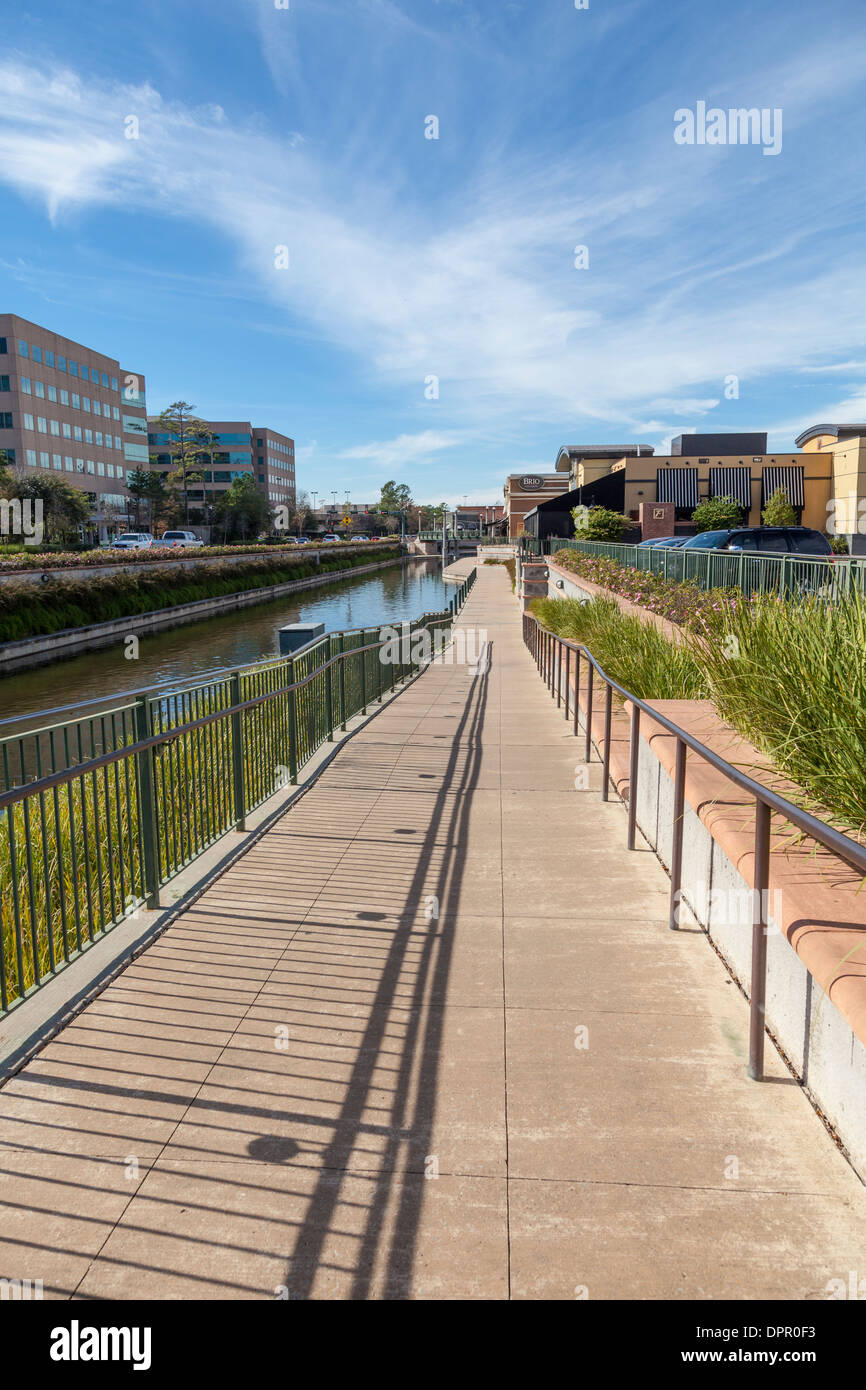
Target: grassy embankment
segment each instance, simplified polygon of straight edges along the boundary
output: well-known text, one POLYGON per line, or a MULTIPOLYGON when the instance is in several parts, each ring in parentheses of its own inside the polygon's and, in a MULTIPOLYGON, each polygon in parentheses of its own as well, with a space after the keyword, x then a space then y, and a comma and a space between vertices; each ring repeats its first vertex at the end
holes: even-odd
POLYGON ((0 644, 109 620, 131 617, 200 600, 221 597, 248 590, 263 589, 308 577, 346 572, 363 565, 399 558, 399 551, 390 547, 364 547, 356 554, 344 554, 316 563, 299 559, 262 560, 239 568, 230 564, 200 565, 167 573, 116 574, 109 576, 47 582, 36 587, 31 582, 10 580, 0 585, 0 644))

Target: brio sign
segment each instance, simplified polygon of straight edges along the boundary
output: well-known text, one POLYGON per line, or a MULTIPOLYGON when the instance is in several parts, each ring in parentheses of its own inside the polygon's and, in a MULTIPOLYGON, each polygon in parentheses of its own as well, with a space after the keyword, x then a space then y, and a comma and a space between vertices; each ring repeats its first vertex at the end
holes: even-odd
POLYGON ((544 481, 543 477, 536 475, 527 475, 520 478, 520 486, 523 491, 533 491, 542 489, 544 486, 544 481))

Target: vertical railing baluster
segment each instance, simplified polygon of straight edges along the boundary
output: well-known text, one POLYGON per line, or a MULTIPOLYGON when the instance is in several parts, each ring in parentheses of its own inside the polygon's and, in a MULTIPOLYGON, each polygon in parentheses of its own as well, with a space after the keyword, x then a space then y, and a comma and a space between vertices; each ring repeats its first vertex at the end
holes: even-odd
MULTIPOLYGON (((246 829, 246 808, 245 803, 243 713, 234 709, 231 715, 232 761, 234 800, 234 821, 235 829, 242 831, 246 829)), ((236 671, 231 677, 230 703, 233 707, 241 702, 240 677, 236 671)))
POLYGON ((769 806, 758 799, 756 806, 754 857, 752 948, 751 969, 749 1065, 748 1074, 753 1080, 762 1080, 764 1076, 765 1010, 766 992, 767 922, 768 913, 771 815, 769 806))
POLYGON ((585 718, 585 762, 589 763, 591 759, 592 735, 593 678, 594 670, 592 661, 587 653, 588 680, 587 703, 585 718))
POLYGON ((686 745, 683 740, 678 738, 676 742, 674 785, 673 835, 671 865, 671 877, 669 927, 673 930, 677 930, 681 883, 685 793, 686 745))
POLYGON ((637 790, 639 759, 640 721, 641 710, 637 705, 633 705, 630 736, 629 765, 628 835, 627 842, 627 847, 630 851, 635 849, 637 803, 637 790))
MULTIPOLYGON (((137 755, 137 775, 141 824, 143 861, 143 889, 147 907, 154 910, 159 907, 160 870, 159 859, 156 798, 153 771, 154 749, 145 749, 137 755)), ((138 743, 150 737, 152 723, 149 697, 146 695, 138 700, 135 710, 135 736, 138 743)))
POLYGON ((565 690, 565 710, 564 712, 566 723, 569 719, 570 703, 570 680, 571 650, 570 646, 566 646, 565 690))
POLYGON ((610 766, 612 707, 612 686, 605 681, 606 696, 605 705, 604 740, 602 794, 602 801, 608 801, 610 766))
POLYGON ((346 731, 346 696, 345 673, 346 661, 345 654, 345 636, 341 631, 339 652, 340 694, 341 731, 346 731))
POLYGON ((579 696, 581 661, 581 652, 580 648, 575 648, 575 688, 573 712, 573 733, 576 738, 579 731, 579 717, 580 703, 579 696))
POLYGON ((557 709, 561 708, 562 700, 562 692, 561 688, 562 682, 562 639, 556 638, 557 662, 557 709))
MULTIPOLYGON (((289 757, 290 783, 294 786, 297 782, 298 760, 297 690, 291 689, 289 693, 289 757)), ((293 687, 295 683, 295 660, 293 656, 287 661, 288 681, 289 686, 293 687)))

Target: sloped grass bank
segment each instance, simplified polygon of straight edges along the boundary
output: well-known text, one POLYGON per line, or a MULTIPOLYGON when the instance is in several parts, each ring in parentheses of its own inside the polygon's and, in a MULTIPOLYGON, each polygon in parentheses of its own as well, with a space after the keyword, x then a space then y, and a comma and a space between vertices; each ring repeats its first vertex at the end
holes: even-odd
POLYGON ((8 582, 0 586, 0 643, 45 635, 90 624, 139 615, 156 610, 257 589, 264 589, 310 577, 348 572, 361 566, 401 558, 398 550, 392 547, 374 548, 364 546, 357 555, 346 554, 316 563, 302 560, 265 560, 239 569, 233 565, 200 565, 167 574, 125 574, 47 583, 37 587, 27 583, 8 582))

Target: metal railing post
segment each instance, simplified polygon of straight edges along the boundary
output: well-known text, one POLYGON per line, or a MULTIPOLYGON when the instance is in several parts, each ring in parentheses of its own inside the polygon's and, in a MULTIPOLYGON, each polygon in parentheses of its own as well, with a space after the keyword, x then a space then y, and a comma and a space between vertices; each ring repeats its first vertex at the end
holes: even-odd
MULTIPOLYGON (((297 783, 298 759, 297 718, 297 693, 293 688, 289 693, 289 757, 290 781, 293 786, 297 783)), ((294 687, 295 681, 295 659, 290 657, 287 664, 289 672, 289 684, 294 687)))
POLYGON ((579 648, 575 650, 575 689, 573 713, 573 735, 577 737, 579 730, 579 696, 581 652, 579 648))
POLYGON ((637 789, 639 758, 640 718, 641 711, 639 707, 632 705, 632 716, 630 736, 629 763, 629 787, 627 848, 632 851, 635 847, 637 803, 637 789))
POLYGON ((602 800, 607 802, 609 791, 611 730, 612 710, 612 687, 606 681, 605 685, 606 691, 604 732, 605 747, 604 745, 603 766, 602 800))
POLYGON ((753 1080, 762 1080, 764 1075, 765 1012, 767 939, 766 925, 769 877, 771 813, 769 806, 757 799, 754 858, 753 914, 750 1004, 749 1075, 753 1080))
POLYGON ((328 663, 324 672, 326 687, 325 691, 326 703, 326 709, 327 741, 333 742, 334 727, 333 710, 333 695, 332 688, 333 668, 330 663, 332 641, 329 639, 328 650, 328 663))
POLYGON ((571 650, 570 646, 566 646, 565 692, 565 719, 568 723, 570 708, 570 677, 571 655, 571 650))
POLYGON ((686 745, 683 740, 678 738, 676 742, 676 751, 674 781, 673 835, 671 863, 671 878, 669 928, 676 931, 678 924, 677 918, 681 885, 685 794, 686 745))
POLYGON ((593 678, 594 668, 591 660, 587 654, 588 679, 587 706, 585 720, 585 762, 589 763, 591 759, 592 717, 593 693, 593 678))
MULTIPOLYGON (((242 831, 246 829, 246 819, 244 769, 243 712, 235 710, 231 716, 232 765, 235 818, 235 829, 242 831)), ((233 706, 241 703, 240 680, 239 673, 234 672, 230 680, 230 701, 233 706)))
POLYGON ((344 653, 345 651, 345 635, 341 631, 340 636, 339 662, 340 686, 341 731, 346 731, 346 703, 345 680, 345 669, 346 661, 344 653))
POLYGON ((561 708, 562 700, 562 640, 557 638, 556 640, 557 662, 556 672, 557 680, 557 709, 561 708))
MULTIPOLYGON (((154 775, 155 750, 149 748, 136 756, 137 775, 141 812, 142 872, 145 901, 148 908, 156 910, 159 906, 160 872, 158 828, 156 809, 156 785, 154 775)), ((145 696, 136 701, 135 715, 136 741, 142 741, 152 736, 152 722, 149 697, 145 696)))

